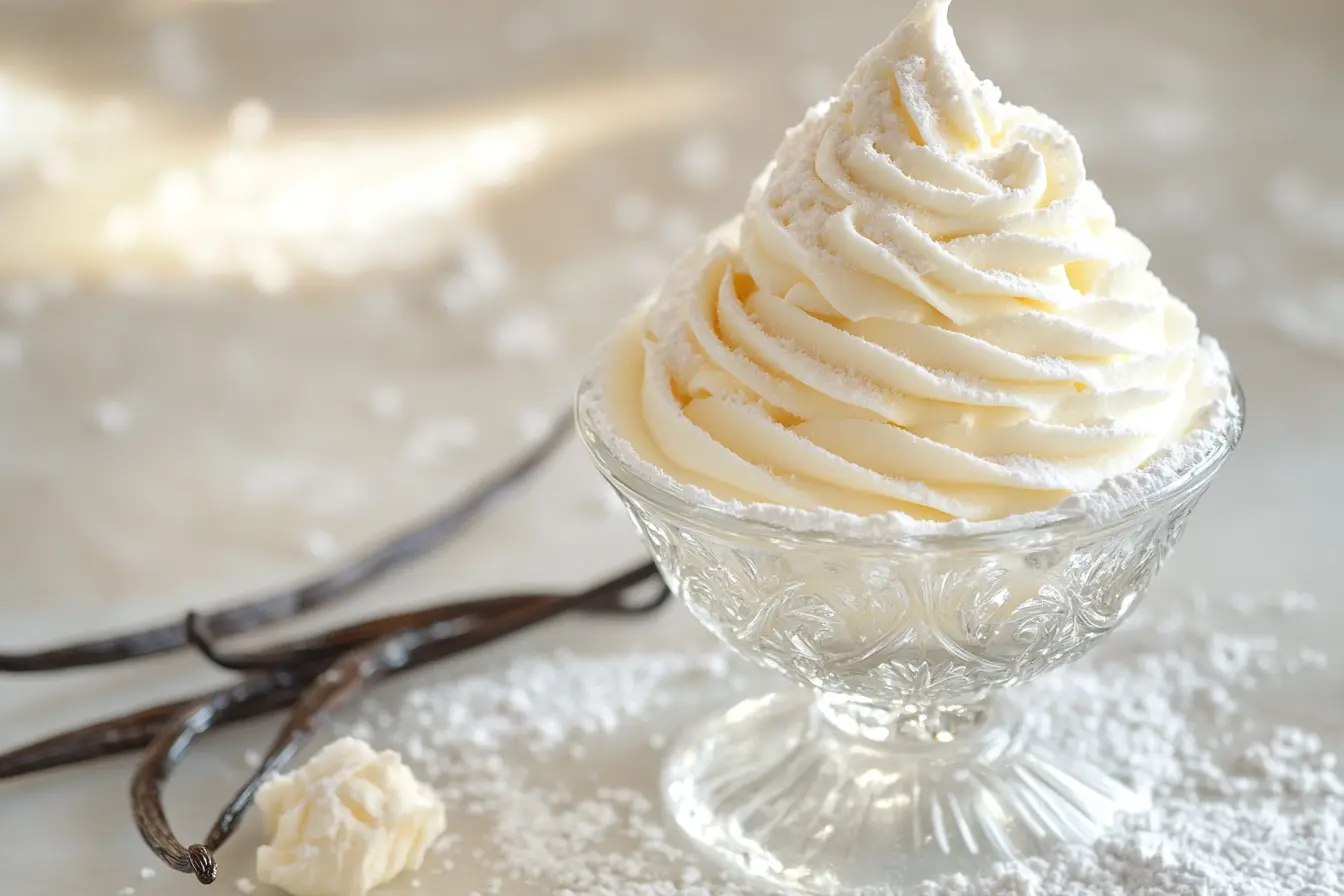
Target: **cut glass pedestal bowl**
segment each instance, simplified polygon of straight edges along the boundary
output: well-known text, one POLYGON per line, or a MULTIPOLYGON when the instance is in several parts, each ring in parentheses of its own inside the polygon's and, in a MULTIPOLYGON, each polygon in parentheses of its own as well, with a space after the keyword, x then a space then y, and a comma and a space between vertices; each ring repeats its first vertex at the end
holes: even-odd
POLYGON ((641 477, 624 461, 601 424, 601 394, 590 377, 579 390, 578 426, 598 466, 629 508, 667 581, 699 621, 737 653, 804 686, 747 700, 685 732, 665 760, 663 787, 670 812, 685 831, 723 862, 776 887, 818 894, 899 893, 928 878, 1042 854, 1058 844, 1090 842, 1121 812, 1143 809, 1146 800, 1079 755, 1062 755, 1032 738, 1022 707, 1000 692, 1080 657, 1128 616, 1181 535, 1189 515, 1240 435, 1241 419, 1234 420, 1217 446, 1175 482, 1106 522, 1068 517, 992 534, 862 540, 762 524, 698 505, 641 477))

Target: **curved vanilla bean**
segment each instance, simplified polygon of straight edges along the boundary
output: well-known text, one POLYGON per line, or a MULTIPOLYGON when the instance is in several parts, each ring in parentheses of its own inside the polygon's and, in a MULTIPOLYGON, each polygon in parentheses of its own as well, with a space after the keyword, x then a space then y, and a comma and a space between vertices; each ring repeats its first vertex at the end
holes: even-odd
MULTIPOLYGON (((527 454, 481 484, 442 511, 366 551, 341 566, 306 583, 202 615, 199 623, 215 637, 225 637, 251 631, 310 611, 341 598, 410 561, 421 556, 458 534, 506 491, 529 476, 558 449, 573 427, 568 413, 557 420, 545 438, 527 454)), ((120 635, 89 640, 38 651, 22 653, 0 653, 0 672, 15 673, 52 671, 118 662, 170 652, 188 645, 187 625, 179 621, 120 635)))
POLYGON ((158 705, 92 724, 14 749, 0 756, 0 781, 140 750, 150 744, 176 714, 186 707, 198 704, 214 694, 227 692, 231 695, 228 706, 215 721, 216 727, 248 719, 290 706, 319 670, 311 670, 306 678, 288 670, 278 670, 268 675, 246 680, 224 690, 158 705))
MULTIPOLYGON (((510 613, 529 604, 554 600, 555 594, 517 594, 458 601, 369 619, 273 647, 227 652, 220 648, 196 614, 189 614, 186 623, 190 643, 213 664, 232 671, 257 671, 331 662, 351 648, 374 640, 384 635, 429 626, 441 626, 438 635, 446 637, 475 625, 479 617, 492 617, 510 613)), ((655 610, 668 595, 654 564, 646 563, 625 572, 583 594, 582 610, 592 613, 624 615, 655 610), (629 598, 636 585, 655 582, 661 587, 657 595, 641 602, 629 598)))
POLYGON ((195 736, 209 729, 231 705, 250 699, 266 691, 270 677, 263 676, 246 680, 230 688, 211 693, 198 702, 190 702, 180 706, 151 744, 149 753, 137 768, 131 787, 132 807, 135 823, 142 836, 164 863, 174 870, 195 875, 201 883, 213 883, 218 873, 212 853, 215 848, 202 845, 183 847, 172 834, 161 800, 162 787, 173 770, 186 755, 195 736))
MULTIPOLYGON (((230 700, 226 709, 212 719, 212 729, 256 717, 291 706, 303 688, 338 655, 370 639, 409 626, 417 616, 426 624, 462 625, 461 609, 473 610, 480 616, 489 615, 492 606, 510 610, 525 604, 517 598, 505 598, 506 604, 495 604, 498 598, 453 603, 369 621, 363 630, 359 624, 284 645, 248 653, 225 653, 198 629, 196 646, 226 668, 265 674, 269 686, 230 700), (440 618, 433 615, 451 609, 456 612, 440 618)), ((208 701, 218 692, 211 692, 154 706, 91 724, 20 747, 0 755, 0 781, 145 749, 181 709, 208 701)), ((586 613, 635 614, 653 611, 668 597, 665 587, 651 600, 632 601, 641 585, 662 581, 651 563, 628 571, 588 593, 590 600, 581 607, 586 613)), ((550 599, 556 595, 533 595, 532 600, 550 599)))
POLYGON ((198 736, 210 730, 222 707, 213 700, 182 710, 156 738, 140 763, 132 790, 135 820, 145 842, 170 868, 194 874, 208 884, 216 872, 214 853, 229 839, 263 779, 283 769, 332 710, 363 689, 398 673, 480 646, 569 611, 592 605, 606 612, 646 613, 661 605, 668 595, 664 585, 654 600, 628 606, 621 597, 658 574, 651 564, 634 569, 574 597, 549 596, 519 604, 509 612, 478 616, 478 624, 457 632, 437 623, 390 633, 348 651, 316 678, 295 703, 262 762, 220 814, 203 843, 186 847, 171 833, 162 805, 162 788, 198 736))
POLYGON ((219 646, 195 613, 188 614, 186 622, 190 644, 213 664, 227 670, 246 672, 329 664, 351 649, 388 634, 429 626, 439 626, 442 636, 464 631, 482 618, 506 613, 530 602, 548 600, 548 595, 509 595, 440 605, 371 619, 272 647, 244 650, 226 651, 219 646))
POLYGON ((300 695, 262 763, 222 811, 203 842, 185 847, 171 831, 162 802, 162 788, 189 752, 196 738, 210 730, 229 704, 217 696, 180 710, 155 738, 139 764, 131 788, 133 817, 145 843, 170 869, 193 874, 203 883, 211 883, 218 872, 214 854, 228 839, 265 777, 283 768, 331 711, 364 687, 389 676, 491 641, 574 607, 574 598, 560 598, 528 605, 510 614, 484 619, 477 628, 445 635, 433 625, 383 636, 371 643, 353 648, 322 673, 300 695))

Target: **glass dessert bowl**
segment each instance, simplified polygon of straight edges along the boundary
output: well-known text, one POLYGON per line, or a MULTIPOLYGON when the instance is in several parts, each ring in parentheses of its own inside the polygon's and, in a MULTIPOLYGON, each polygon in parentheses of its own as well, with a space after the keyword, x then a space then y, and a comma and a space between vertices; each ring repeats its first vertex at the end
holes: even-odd
POLYGON ((1147 800, 1080 756, 1060 755, 1032 737, 1031 712, 1002 691, 1077 659, 1126 619, 1180 537, 1191 512, 1239 439, 1243 420, 1241 395, 1234 381, 1235 407, 1208 449, 1177 476, 1108 518, 1063 514, 1029 516, 1030 524, 978 533, 853 537, 748 519, 697 501, 636 471, 605 422, 600 370, 581 384, 577 406, 579 430, 601 473, 618 491, 668 582, 698 620, 736 653, 803 686, 745 701, 686 732, 665 760, 663 786, 670 811, 684 831, 727 864, 776 886, 822 894, 898 892, 922 880, 1040 854, 1059 844, 1090 842, 1121 812, 1140 810, 1147 800))

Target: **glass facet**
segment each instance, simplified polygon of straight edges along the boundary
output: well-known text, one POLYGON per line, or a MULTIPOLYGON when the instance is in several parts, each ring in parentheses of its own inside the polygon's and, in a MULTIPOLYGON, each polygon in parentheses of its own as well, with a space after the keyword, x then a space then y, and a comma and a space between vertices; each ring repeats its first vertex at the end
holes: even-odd
POLYGON ((598 420, 600 392, 591 376, 579 390, 579 429, 599 468, 623 499, 667 581, 699 621, 738 654, 805 687, 745 701, 684 733, 665 761, 664 788, 670 811, 685 831, 725 863, 771 884, 818 894, 894 891, 932 877, 1040 854, 1061 843, 1090 843, 1119 812, 1141 809, 1146 800, 1081 757, 1057 755, 1031 736, 1031 717, 1004 690, 1076 659, 1127 618, 1184 530, 1187 518, 1242 432, 1238 417, 1219 446, 1184 476, 1134 509, 1104 522, 1063 516, 1029 528, 965 536, 943 535, 867 541, 773 527, 692 503, 637 476, 606 443, 598 420))

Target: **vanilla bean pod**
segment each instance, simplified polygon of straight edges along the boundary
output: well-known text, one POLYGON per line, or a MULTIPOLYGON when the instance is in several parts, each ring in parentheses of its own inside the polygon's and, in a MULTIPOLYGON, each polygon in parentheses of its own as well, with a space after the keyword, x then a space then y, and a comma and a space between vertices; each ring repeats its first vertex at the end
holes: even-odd
POLYGON ((291 706, 313 677, 320 672, 320 668, 310 671, 306 678, 300 673, 284 670, 249 677, 225 689, 136 711, 92 724, 14 749, 0 756, 0 781, 140 750, 147 746, 179 711, 219 693, 229 692, 228 706, 215 721, 217 726, 239 722, 291 706))
MULTIPOLYGON (((308 582, 200 616, 197 624, 218 638, 253 631, 270 624, 298 616, 335 601, 437 547, 460 532, 512 486, 524 480, 558 449, 573 428, 568 414, 556 421, 544 439, 532 450, 440 512, 308 582)), ((53 648, 23 653, 0 653, 0 672, 11 673, 52 671, 113 663, 170 652, 189 645, 187 625, 179 621, 120 635, 81 641, 53 648)))
MULTIPOLYGON (((555 600, 554 594, 526 594, 480 598, 404 612, 367 620, 278 646, 247 651, 225 652, 215 644, 212 635, 203 628, 195 614, 188 614, 187 626, 191 643, 213 664, 232 671, 255 671, 286 668, 333 661, 351 647, 368 642, 385 634, 432 625, 445 626, 438 634, 445 637, 453 633, 448 627, 463 629, 474 624, 477 617, 493 617, 509 613, 532 602, 555 600)), ((607 614, 628 614, 656 608, 666 596, 663 589, 647 608, 627 600, 633 588, 645 582, 662 582, 653 563, 648 563, 634 568, 583 594, 583 610, 588 613, 607 614)))
MULTIPOLYGON (((208 645, 207 657, 230 669, 251 671, 253 675, 233 687, 241 687, 253 677, 265 682, 265 687, 248 683, 246 696, 236 695, 213 721, 214 728, 249 719, 291 706, 303 688, 340 654, 371 639, 398 630, 419 625, 440 625, 445 636, 453 625, 461 628, 463 616, 485 616, 520 606, 523 601, 544 599, 547 595, 520 595, 455 602, 375 619, 295 641, 286 646, 226 654, 197 629, 197 647, 208 645)), ((182 708, 209 700, 220 691, 215 691, 150 707, 88 725, 0 754, 0 781, 145 749, 182 708)), ((662 583, 651 563, 629 571, 591 592, 582 609, 586 613, 636 613, 654 610, 667 596, 662 589, 652 601, 632 602, 640 583, 662 583)))
POLYGON ((415 628, 438 625, 443 636, 469 628, 482 618, 503 614, 535 600, 546 598, 542 595, 511 595, 455 603, 448 606, 436 606, 367 620, 314 636, 271 647, 248 650, 225 651, 215 641, 197 614, 187 614, 187 627, 190 644, 215 666, 232 671, 249 672, 329 664, 351 649, 381 636, 415 628))
MULTIPOLYGON (((386 634, 348 651, 314 680, 298 699, 261 764, 224 809, 202 843, 184 847, 171 831, 162 803, 163 788, 199 736, 209 731, 229 705, 217 696, 181 708, 156 737, 138 766, 131 790, 134 818, 143 838, 154 853, 172 869, 195 875, 202 883, 211 883, 218 874, 214 854, 227 840, 265 777, 281 770, 331 712, 351 696, 389 676, 483 645, 561 614, 591 605, 603 612, 643 613, 653 610, 669 596, 663 582, 654 600, 631 604, 624 600, 627 591, 658 576, 651 564, 634 569, 577 596, 546 596, 515 604, 512 610, 497 614, 479 614, 477 625, 454 631, 437 622, 386 634)), ((213 654, 219 652, 203 638, 202 645, 213 654)))

